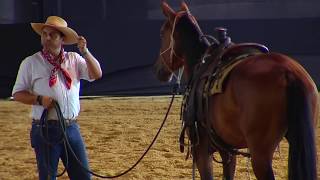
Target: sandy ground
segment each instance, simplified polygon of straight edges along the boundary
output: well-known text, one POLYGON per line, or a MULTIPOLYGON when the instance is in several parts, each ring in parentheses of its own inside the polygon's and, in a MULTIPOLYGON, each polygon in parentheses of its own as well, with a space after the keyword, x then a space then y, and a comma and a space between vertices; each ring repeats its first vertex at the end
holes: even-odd
MULTIPOLYGON (((79 122, 87 147, 91 169, 101 174, 104 175, 115 175, 127 169, 136 162, 146 149, 152 140, 161 124, 167 108, 170 101, 170 97, 142 97, 114 98, 107 98, 85 99, 81 100, 82 107, 79 122)), ((33 151, 30 145, 29 132, 31 126, 30 113, 30 106, 24 105, 13 101, 1 100, 0 103, 0 180, 29 180, 37 179, 37 174, 35 158, 33 151)), ((126 180, 128 179, 153 180, 191 179, 192 175, 191 165, 191 159, 185 160, 186 154, 179 151, 178 139, 180 130, 180 122, 179 117, 181 98, 177 98, 166 123, 156 142, 149 152, 138 166, 126 175, 117 179, 126 180)), ((274 159, 273 166, 275 171, 276 179, 287 179, 287 144, 284 140, 280 145, 280 149, 274 155, 274 159)), ((237 159, 236 179, 255 179, 251 168, 251 164, 248 159, 239 156, 237 159)), ((214 162, 214 174, 216 179, 221 179, 221 165, 214 162)), ((59 179, 63 180, 68 179, 66 174, 59 179)), ((62 169, 62 164, 60 164, 60 172, 62 169)), ((318 134, 317 141, 320 139, 318 134)))

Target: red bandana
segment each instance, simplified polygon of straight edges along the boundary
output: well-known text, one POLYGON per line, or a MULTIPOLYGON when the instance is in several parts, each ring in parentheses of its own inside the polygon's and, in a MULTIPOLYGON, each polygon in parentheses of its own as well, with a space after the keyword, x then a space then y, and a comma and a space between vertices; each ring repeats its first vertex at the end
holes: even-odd
POLYGON ((57 74, 59 69, 62 73, 65 79, 66 86, 69 90, 70 89, 72 81, 72 80, 68 72, 61 67, 61 63, 63 62, 65 58, 64 54, 64 50, 61 46, 61 49, 60 54, 56 57, 55 57, 49 53, 49 52, 43 49, 41 52, 43 57, 52 65, 55 67, 51 70, 51 74, 49 80, 49 86, 51 87, 55 84, 57 80, 57 74))

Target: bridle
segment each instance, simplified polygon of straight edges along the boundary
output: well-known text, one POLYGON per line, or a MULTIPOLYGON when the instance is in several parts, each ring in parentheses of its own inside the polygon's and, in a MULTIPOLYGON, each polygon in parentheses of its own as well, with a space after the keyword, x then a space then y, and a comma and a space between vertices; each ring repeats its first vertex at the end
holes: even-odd
POLYGON ((174 37, 174 33, 176 28, 178 17, 180 17, 186 13, 192 22, 197 28, 200 34, 200 40, 203 40, 208 41, 204 38, 206 38, 206 34, 205 36, 201 31, 199 26, 194 16, 191 15, 190 11, 181 11, 176 14, 173 24, 172 29, 172 31, 170 37, 170 42, 168 48, 167 48, 161 52, 160 53, 161 60, 165 66, 168 71, 172 73, 172 74, 177 80, 179 84, 184 70, 184 66, 181 66, 179 69, 178 74, 175 73, 175 65, 178 65, 186 63, 185 62, 184 58, 178 55, 175 50, 174 48, 175 42, 174 37), (170 52, 169 59, 170 57, 169 61, 166 61, 164 54, 168 52, 170 52), (173 57, 174 57, 179 60, 178 61, 178 62, 173 61, 173 57))
POLYGON ((188 16, 190 13, 186 11, 181 11, 180 13, 179 11, 175 17, 172 30, 170 37, 170 42, 168 48, 167 48, 161 52, 160 53, 161 60, 167 69, 167 70, 171 72, 173 76, 177 79, 178 83, 180 83, 180 80, 182 76, 184 68, 184 66, 181 66, 179 69, 178 75, 174 72, 175 70, 175 64, 173 60, 173 57, 177 58, 179 60, 177 64, 184 64, 184 58, 180 57, 182 56, 177 55, 176 51, 174 49, 175 41, 173 36, 175 31, 178 17, 181 17, 183 14, 188 13, 188 16), (169 58, 169 62, 167 62, 164 56, 165 53, 169 52, 170 52, 169 58))

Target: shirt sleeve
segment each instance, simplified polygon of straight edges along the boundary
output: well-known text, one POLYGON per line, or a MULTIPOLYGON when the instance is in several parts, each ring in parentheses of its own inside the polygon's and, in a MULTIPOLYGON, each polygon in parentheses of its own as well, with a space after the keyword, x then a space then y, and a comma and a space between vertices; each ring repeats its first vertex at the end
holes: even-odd
POLYGON ((76 60, 78 69, 78 74, 80 79, 83 79, 91 82, 95 80, 94 79, 90 79, 88 70, 87 65, 87 64, 84 58, 77 53, 74 53, 75 55, 76 60))
POLYGON ((27 57, 26 59, 24 59, 20 65, 16 79, 12 92, 12 95, 17 92, 27 90, 27 91, 31 91, 32 76, 31 73, 32 70, 30 65, 31 65, 27 57))

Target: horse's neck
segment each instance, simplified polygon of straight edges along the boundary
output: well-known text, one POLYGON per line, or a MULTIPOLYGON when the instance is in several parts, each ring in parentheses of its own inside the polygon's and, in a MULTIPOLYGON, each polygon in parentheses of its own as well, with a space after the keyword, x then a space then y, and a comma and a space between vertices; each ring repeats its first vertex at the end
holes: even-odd
POLYGON ((184 77, 188 78, 185 80, 187 80, 191 77, 195 67, 197 67, 195 66, 201 62, 201 58, 205 51, 209 46, 207 43, 198 41, 195 45, 196 46, 192 46, 192 48, 186 50, 184 56, 186 60, 185 69, 186 76, 184 77))
POLYGON ((181 45, 181 49, 183 50, 183 57, 185 60, 185 70, 186 76, 190 77, 195 67, 201 60, 202 55, 203 55, 210 44, 207 40, 202 38, 203 34, 199 26, 194 23, 190 18, 190 16, 184 16, 179 20, 176 31, 179 32, 179 41, 181 45))

